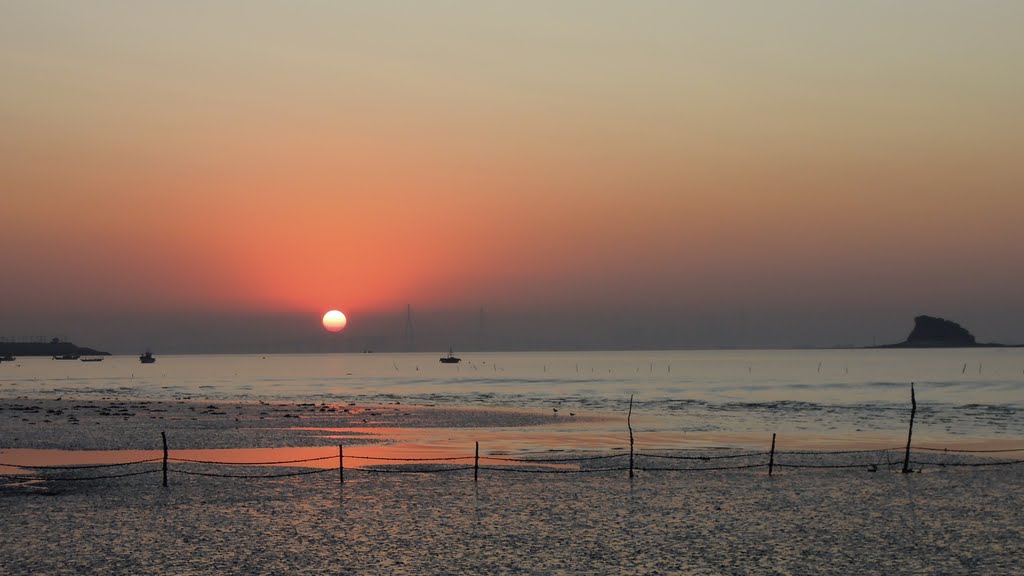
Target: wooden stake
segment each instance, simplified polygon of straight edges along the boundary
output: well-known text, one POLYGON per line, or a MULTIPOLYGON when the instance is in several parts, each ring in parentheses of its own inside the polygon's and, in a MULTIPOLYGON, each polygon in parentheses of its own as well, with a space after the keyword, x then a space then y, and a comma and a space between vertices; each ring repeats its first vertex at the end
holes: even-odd
POLYGON ((342 485, 344 481, 344 476, 343 453, 343 447, 340 443, 338 446, 339 450, 339 481, 342 485))
POLYGON ((903 466, 902 473, 910 473, 910 457, 911 445, 912 431, 915 413, 916 413, 916 401, 914 389, 914 384, 912 381, 911 388, 912 409, 908 433, 908 437, 903 466))
POLYGON ((629 431, 630 441, 629 473, 629 478, 634 478, 634 440, 633 431, 631 425, 631 414, 633 402, 633 395, 631 394, 628 414, 627 419, 627 426, 629 431))
POLYGON ((163 481, 162 485, 167 488, 168 482, 167 476, 168 470, 168 449, 166 433, 162 431, 161 433, 163 444, 163 481))
POLYGON ((769 476, 772 476, 774 462, 774 458, 776 439, 776 433, 773 433, 771 446, 769 466, 769 476))
POLYGON ((479 458, 479 442, 476 442, 475 445, 476 446, 475 450, 474 471, 474 482, 478 482, 479 458))

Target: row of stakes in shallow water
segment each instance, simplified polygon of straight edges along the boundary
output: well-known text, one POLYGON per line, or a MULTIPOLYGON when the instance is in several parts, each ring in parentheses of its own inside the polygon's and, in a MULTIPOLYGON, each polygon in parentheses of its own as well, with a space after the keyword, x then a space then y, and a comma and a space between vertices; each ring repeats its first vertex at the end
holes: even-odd
MULTIPOLYGON (((496 363, 492 363, 492 368, 494 372, 504 371, 504 368, 500 368, 496 363)), ((824 366, 822 362, 818 362, 816 372, 821 373, 824 366)), ((475 363, 469 362, 467 365, 475 370, 479 370, 479 366, 475 363)), ((968 363, 964 362, 962 366, 961 374, 966 374, 968 363)), ((983 363, 978 362, 977 373, 982 374, 983 363)), ((653 373, 655 368, 655 364, 650 362, 648 372, 653 373)), ((672 364, 666 364, 666 373, 672 373, 672 364)), ((844 364, 843 369, 844 373, 849 374, 849 366, 844 364)), ((575 367, 575 373, 580 373, 580 365, 576 362, 575 367)), ((396 371, 401 371, 396 361, 392 363, 396 371)), ((548 373, 548 364, 542 365, 542 371, 548 373)), ((747 365, 747 373, 753 373, 753 366, 747 365)), ((637 366, 634 373, 640 373, 642 367, 637 366)), ((460 371, 462 367, 456 363, 456 371, 460 371)), ((592 373, 596 372, 595 368, 591 366, 590 371, 592 373)), ((613 373, 614 369, 608 368, 607 373, 613 373)), ((419 371, 419 366, 415 365, 415 370, 419 371)), ((1024 375, 1024 369, 1020 372, 1024 375)), ((586 372, 586 366, 583 371, 586 372)))
MULTIPOLYGON (((887 454, 900 448, 861 450, 776 452, 776 433, 772 434, 770 451, 709 456, 690 456, 638 453, 634 449, 635 444, 631 420, 633 398, 631 396, 627 421, 630 442, 629 453, 569 458, 517 458, 480 455, 479 442, 475 442, 475 452, 473 456, 438 458, 386 458, 366 456, 345 456, 343 446, 339 444, 337 455, 293 460, 265 462, 225 462, 196 460, 170 457, 166 433, 161 431, 164 457, 114 464, 67 466, 21 466, 14 464, 0 463, 4 466, 41 470, 75 470, 108 468, 158 462, 162 460, 162 469, 101 476, 54 478, 48 479, 54 481, 94 480, 142 475, 162 471, 163 486, 168 486, 168 472, 194 476, 253 479, 260 478, 277 478, 333 472, 333 467, 306 471, 264 475, 242 475, 169 469, 169 462, 209 465, 262 466, 296 464, 337 459, 339 483, 344 483, 345 475, 344 459, 367 461, 419 463, 457 462, 473 459, 473 465, 450 465, 444 468, 430 469, 394 469, 362 468, 350 469, 371 473, 435 473, 452 472, 473 469, 474 482, 479 480, 479 470, 507 472, 561 474, 627 471, 631 479, 637 471, 711 471, 768 468, 768 476, 772 475, 775 467, 796 468, 864 468, 871 472, 877 471, 882 463, 825 464, 776 463, 776 455, 813 455, 882 452, 887 454), (728 459, 741 459, 767 456, 767 461, 749 464, 692 468, 635 466, 635 458, 709 461, 728 459), (624 458, 628 456, 630 465, 595 468, 548 468, 552 465, 624 458), (480 465, 480 460, 532 465, 530 469, 480 465)), ((914 418, 916 413, 916 399, 913 384, 911 384, 911 413, 904 458, 900 461, 888 461, 889 466, 902 465, 902 473, 913 472, 912 464, 944 466, 984 466, 1024 464, 1024 460, 1014 460, 978 463, 916 462, 911 460, 911 448, 914 418)), ((917 450, 972 453, 993 452, 1022 452, 1024 448, 997 450, 947 450, 939 448, 919 448, 917 450)), ((25 477, 7 477, 24 480, 25 477)))

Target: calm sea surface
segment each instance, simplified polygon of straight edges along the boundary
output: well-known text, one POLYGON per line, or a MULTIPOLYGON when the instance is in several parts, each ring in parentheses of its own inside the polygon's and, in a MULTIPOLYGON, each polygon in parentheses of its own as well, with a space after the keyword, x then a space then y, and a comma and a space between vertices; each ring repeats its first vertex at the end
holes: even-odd
POLYGON ((631 394, 635 398, 634 417, 641 432, 716 437, 786 433, 838 442, 885 442, 903 436, 910 407, 910 383, 915 382, 918 404, 916 435, 936 442, 1009 441, 1024 440, 1024 349, 723 351, 502 353, 496 352, 464 353, 462 365, 440 365, 437 353, 398 354, 232 355, 159 356, 155 365, 141 365, 135 357, 109 357, 97 364, 29 357, 0 365, 0 396, 239 400, 386 403, 524 408, 550 411, 555 418, 613 416, 614 424, 587 424, 589 432, 620 427, 631 394))

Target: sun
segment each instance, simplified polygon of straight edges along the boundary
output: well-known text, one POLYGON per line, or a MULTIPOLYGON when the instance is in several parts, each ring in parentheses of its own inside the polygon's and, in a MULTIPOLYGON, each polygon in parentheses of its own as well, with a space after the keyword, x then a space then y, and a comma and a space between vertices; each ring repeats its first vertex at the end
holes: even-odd
POLYGON ((322 322, 325 329, 331 332, 338 332, 344 329, 347 323, 347 318, 340 310, 330 310, 324 314, 322 322))

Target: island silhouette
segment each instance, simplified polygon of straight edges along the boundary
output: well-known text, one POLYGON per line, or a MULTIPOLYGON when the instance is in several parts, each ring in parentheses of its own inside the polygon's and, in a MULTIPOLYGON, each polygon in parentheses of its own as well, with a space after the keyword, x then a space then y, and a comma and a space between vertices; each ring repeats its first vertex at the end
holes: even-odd
POLYGON ((877 348, 944 348, 967 347, 1004 347, 1008 345, 997 343, 978 343, 974 335, 956 322, 939 317, 921 315, 914 318, 914 327, 904 342, 879 346, 877 348))
POLYGON ((62 341, 58 338, 54 338, 48 342, 22 342, 0 341, 0 356, 68 356, 109 356, 111 353, 86 347, 81 347, 67 341, 62 341))

